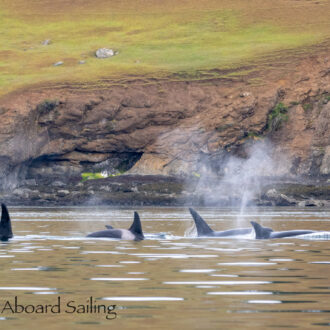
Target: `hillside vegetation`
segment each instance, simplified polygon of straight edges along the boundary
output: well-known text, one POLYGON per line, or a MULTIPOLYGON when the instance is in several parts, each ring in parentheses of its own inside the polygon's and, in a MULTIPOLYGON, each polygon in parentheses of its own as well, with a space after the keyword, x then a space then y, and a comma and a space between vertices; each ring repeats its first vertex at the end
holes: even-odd
POLYGON ((330 37, 330 1, 260 0, 186 0, 179 1, 167 0, 40 0, 0 0, 0 95, 16 89, 34 84, 60 83, 103 84, 105 80, 125 79, 131 76, 141 75, 154 78, 166 77, 179 72, 190 77, 200 70, 236 68, 247 62, 280 50, 298 49, 307 51, 308 47, 326 40, 330 37), (106 59, 96 59, 95 50, 102 47, 112 48, 120 52, 116 56, 106 59), (51 40, 49 45, 41 44, 46 38, 51 40), (58 61, 65 62, 60 66, 53 66, 58 61), (79 64, 82 59, 85 63, 79 64))

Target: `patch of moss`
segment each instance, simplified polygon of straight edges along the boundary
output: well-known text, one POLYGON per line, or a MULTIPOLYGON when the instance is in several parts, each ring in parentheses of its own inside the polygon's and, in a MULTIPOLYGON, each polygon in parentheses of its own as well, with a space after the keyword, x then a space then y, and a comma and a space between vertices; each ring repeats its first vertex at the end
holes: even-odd
POLYGON ((105 175, 99 172, 98 173, 86 172, 85 172, 81 174, 82 178, 82 182, 89 180, 102 179, 111 177, 115 177, 119 176, 125 172, 121 171, 120 172, 115 174, 111 174, 105 175))
POLYGON ((256 139, 260 138, 260 134, 255 132, 251 132, 253 131, 247 133, 247 137, 250 138, 256 139))
POLYGON ((45 99, 42 103, 38 104, 37 109, 37 111, 41 114, 46 114, 52 111, 53 110, 59 105, 59 101, 56 99, 53 100, 45 99))
POLYGON ((268 117, 267 125, 267 129, 272 132, 279 130, 283 122, 287 122, 288 120, 288 113, 287 115, 288 110, 287 106, 286 106, 281 102, 280 101, 273 109, 270 113, 268 117))
POLYGON ((103 173, 96 173, 86 172, 81 174, 82 178, 82 180, 83 182, 89 180, 100 179, 105 177, 101 174, 103 173))
POLYGON ((312 104, 310 103, 305 103, 304 105, 303 103, 303 108, 305 112, 306 112, 312 109, 312 104))

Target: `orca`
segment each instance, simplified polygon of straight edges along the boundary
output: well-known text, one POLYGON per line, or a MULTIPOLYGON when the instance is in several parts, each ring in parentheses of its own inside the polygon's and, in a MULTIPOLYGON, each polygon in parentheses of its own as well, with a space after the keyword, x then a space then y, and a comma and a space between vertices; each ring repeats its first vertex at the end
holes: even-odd
POLYGON ((308 234, 314 233, 317 231, 309 230, 293 230, 285 231, 275 232, 270 228, 264 227, 262 226, 258 223, 254 221, 251 221, 252 226, 255 233, 255 238, 258 239, 272 239, 279 238, 290 237, 308 234))
POLYGON ((216 231, 212 230, 202 217, 192 208, 188 208, 194 220, 196 226, 197 232, 197 236, 200 237, 226 237, 233 236, 250 234, 253 230, 250 228, 243 228, 233 229, 222 231, 216 231))
POLYGON ((131 226, 128 230, 126 229, 114 229, 112 226, 106 225, 107 230, 98 231, 90 234, 86 236, 88 237, 101 238, 110 238, 119 239, 132 240, 139 241, 144 239, 144 235, 142 229, 140 218, 138 213, 134 211, 134 220, 131 226))
POLYGON ((2 203, 1 206, 2 210, 0 226, 0 240, 3 241, 9 241, 7 240, 13 237, 11 222, 8 210, 5 204, 2 203))

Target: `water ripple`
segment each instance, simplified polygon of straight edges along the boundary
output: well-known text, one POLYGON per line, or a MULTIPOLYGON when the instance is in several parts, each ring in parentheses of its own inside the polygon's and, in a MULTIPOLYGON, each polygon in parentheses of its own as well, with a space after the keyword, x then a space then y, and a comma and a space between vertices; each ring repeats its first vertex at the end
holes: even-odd
POLYGON ((150 280, 147 278, 90 278, 90 280, 97 281, 120 281, 118 282, 123 281, 141 281, 150 280))
POLYGON ((22 291, 43 291, 50 290, 52 291, 57 289, 55 288, 38 287, 0 287, 0 290, 10 290, 17 291, 15 290, 22 291))
POLYGON ((149 253, 147 254, 143 253, 137 254, 131 254, 131 255, 140 257, 151 258, 169 258, 178 259, 197 258, 215 258, 219 256, 217 255, 197 255, 179 254, 157 254, 149 253))
POLYGON ((275 265, 278 263, 266 262, 231 262, 233 263, 227 262, 229 263, 218 263, 217 265, 237 266, 262 266, 271 265, 275 265))
POLYGON ((267 281, 170 281, 168 282, 163 282, 163 284, 180 285, 205 285, 203 284, 209 285, 207 284, 216 285, 244 285, 263 284, 269 284, 273 282, 267 281))
POLYGON ((184 299, 185 298, 177 297, 103 297, 105 298, 101 298, 101 300, 118 301, 128 301, 126 302, 133 301, 183 301, 184 299))
POLYGON ((238 291, 228 292, 224 292, 218 291, 220 292, 209 292, 206 294, 213 295, 272 295, 273 293, 274 292, 266 291, 238 291))

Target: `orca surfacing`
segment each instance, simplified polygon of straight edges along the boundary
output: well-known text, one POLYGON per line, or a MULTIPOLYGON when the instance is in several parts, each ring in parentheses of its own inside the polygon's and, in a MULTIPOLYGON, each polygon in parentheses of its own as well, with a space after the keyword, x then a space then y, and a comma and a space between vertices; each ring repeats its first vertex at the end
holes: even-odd
POLYGON ((232 229, 223 231, 219 231, 217 232, 211 229, 207 223, 205 221, 193 208, 189 208, 189 210, 194 220, 196 226, 197 232, 197 236, 200 237, 226 237, 242 235, 250 234, 253 230, 250 228, 244 228, 232 229))
POLYGON ((9 241, 7 240, 13 237, 13 235, 11 226, 11 222, 8 210, 5 204, 1 204, 2 212, 0 226, 0 240, 3 241, 9 241))
POLYGON ((279 238, 290 237, 308 234, 315 233, 315 231, 311 230, 293 230, 285 231, 275 232, 270 228, 264 227, 254 221, 251 221, 251 224, 255 233, 255 238, 258 239, 272 239, 279 238))
POLYGON ((87 235, 87 237, 104 238, 112 238, 117 239, 132 240, 139 241, 144 239, 144 235, 142 229, 140 218, 138 213, 134 211, 134 220, 131 226, 128 230, 126 229, 114 229, 112 226, 106 225, 107 230, 98 231, 87 235))

